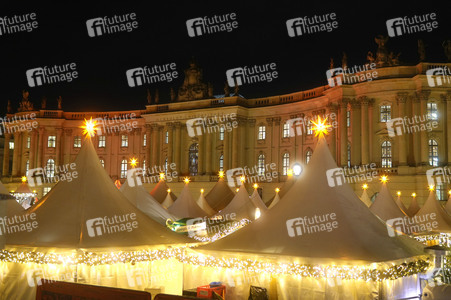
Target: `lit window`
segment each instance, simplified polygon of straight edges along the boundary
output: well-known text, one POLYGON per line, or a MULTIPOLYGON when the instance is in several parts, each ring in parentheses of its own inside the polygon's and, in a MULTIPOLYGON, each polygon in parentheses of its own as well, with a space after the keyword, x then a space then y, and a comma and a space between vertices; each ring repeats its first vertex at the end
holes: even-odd
POLYGON ((389 122, 387 121, 391 120, 391 105, 381 105, 380 108, 380 121, 383 122, 389 122))
POLYGON ((50 136, 48 136, 48 148, 55 148, 56 146, 56 136, 52 135, 50 136))
POLYGON ((428 143, 429 147, 429 165, 434 166, 438 166, 438 144, 435 140, 431 139, 428 143))
POLYGON ((9 141, 9 148, 10 150, 14 150, 14 141, 9 141))
POLYGON ((29 135, 27 138, 27 149, 30 149, 31 145, 31 138, 29 135))
POLYGON ((264 126, 259 126, 258 129, 258 140, 265 140, 266 136, 266 127, 264 126))
POLYGON ((447 200, 446 195, 447 195, 446 188, 446 184, 444 183, 438 183, 436 187, 436 191, 437 199, 440 201, 445 201, 447 200))
POLYGON ((103 168, 105 167, 105 161, 102 159, 100 159, 100 162, 103 168))
POLYGON ((51 188, 52 187, 44 187, 43 190, 43 196, 44 196, 50 192, 51 188))
POLYGON ((312 122, 310 119, 307 123, 307 135, 311 135, 313 134, 313 130, 312 126, 313 128, 312 122))
POLYGON ((290 124, 286 123, 284 123, 283 128, 283 138, 288 138, 290 135, 290 124))
POLYGON ((392 149, 391 142, 389 141, 384 141, 381 146, 381 164, 383 168, 391 168, 392 166, 392 149))
POLYGON ((306 163, 308 164, 312 156, 312 152, 313 153, 311 149, 308 149, 306 153, 306 163))
POLYGON ((74 147, 76 148, 80 148, 81 146, 81 136, 75 136, 74 139, 74 147))
POLYGON ((144 174, 146 171, 146 160, 143 160, 143 166, 142 166, 144 174))
POLYGON ((121 165, 121 171, 120 178, 126 178, 128 168, 127 161, 128 160, 122 160, 121 165))
POLYGON ((28 161, 27 159, 25 168, 26 170, 26 174, 25 172, 26 176, 28 176, 29 166, 29 160, 28 161))
POLYGON ((169 133, 167 130, 165 133, 165 144, 168 144, 169 140, 169 133))
POLYGON ((98 145, 99 148, 105 148, 106 146, 106 136, 99 136, 98 145))
POLYGON ((428 120, 438 120, 438 112, 437 103, 431 102, 429 103, 427 103, 427 116, 428 120))
POLYGON ((121 147, 128 147, 128 135, 122 135, 121 138, 121 147))
POLYGON ((53 159, 49 159, 47 162, 46 169, 46 176, 50 178, 54 177, 55 173, 55 163, 53 159))
POLYGON ((264 154, 260 154, 258 157, 258 174, 259 176, 263 176, 265 173, 265 156, 264 154))
POLYGON ((282 161, 282 175, 287 175, 289 167, 290 161, 290 157, 289 153, 284 153, 282 161))
POLYGON ((224 156, 222 153, 219 158, 219 171, 224 171, 224 156))
POLYGON ((147 134, 144 134, 143 137, 143 146, 147 146, 147 134))
POLYGON ((351 167, 351 144, 348 143, 347 148, 347 166, 350 167, 351 167))
POLYGON ((224 140, 225 130, 224 126, 220 126, 219 133, 219 140, 223 141, 224 140))

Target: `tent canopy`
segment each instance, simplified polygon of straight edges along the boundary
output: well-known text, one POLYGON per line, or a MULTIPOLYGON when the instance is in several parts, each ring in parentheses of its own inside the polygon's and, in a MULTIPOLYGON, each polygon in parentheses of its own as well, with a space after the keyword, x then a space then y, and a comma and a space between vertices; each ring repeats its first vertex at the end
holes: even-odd
POLYGON ((26 215, 35 214, 38 227, 30 232, 24 231, 7 236, 7 245, 22 245, 39 247, 82 248, 126 247, 131 246, 173 244, 187 243, 189 239, 179 235, 151 219, 133 205, 116 187, 100 163, 90 138, 87 137, 74 162, 75 166, 74 170, 69 169, 70 172, 78 172, 72 174, 72 181, 60 181, 54 187, 39 203, 28 210, 26 215))
POLYGON ((420 208, 417 201, 417 197, 411 197, 413 198, 409 207, 406 213, 411 217, 415 216, 415 215, 420 209, 420 208))
POLYGON ((316 149, 309 163, 293 186, 279 204, 275 206, 266 214, 240 230, 219 240, 214 243, 198 247, 199 250, 241 252, 246 253, 272 255, 274 254, 302 258, 311 262, 327 261, 340 262, 356 261, 375 262, 391 261, 424 254, 422 245, 406 236, 389 236, 386 225, 377 218, 358 198, 350 186, 346 183, 332 187, 328 185, 327 171, 338 168, 330 153, 324 138, 320 138, 316 149), (319 228, 332 228, 332 230, 325 230, 314 232, 313 226, 309 222, 316 219, 325 226, 319 228), (332 222, 320 222, 326 218, 330 221, 338 222, 334 228, 332 222), (307 222, 302 223, 307 217, 307 222))
POLYGON ((165 200, 160 204, 166 209, 170 207, 174 202, 173 198, 172 200, 171 192, 167 193, 165 200))
POLYGON ((238 191, 230 203, 222 210, 218 212, 218 215, 224 216, 234 214, 238 220, 244 219, 253 220, 255 219, 255 213, 256 207, 251 200, 245 187, 243 182, 238 191))
MULTIPOLYGON (((163 203, 167 195, 167 191, 169 188, 164 179, 160 179, 156 186, 154 187, 150 193, 152 197, 160 203, 163 203)), ((170 195, 173 201, 174 201, 178 198, 171 192, 170 191, 170 195)))
POLYGON ((366 190, 367 189, 364 189, 361 198, 360 196, 360 200, 368 207, 369 207, 373 204, 370 199, 366 190))
POLYGON ((399 207, 396 203, 389 191, 386 183, 384 182, 379 193, 377 194, 376 198, 370 207, 370 210, 376 215, 385 221, 396 218, 401 218, 407 216, 399 207))
POLYGON ((396 203, 401 210, 407 215, 409 214, 407 212, 408 210, 404 204, 403 203, 400 196, 398 196, 396 200, 396 203))
POLYGON ((192 197, 187 184, 186 183, 180 195, 177 199, 168 209, 168 211, 179 219, 184 218, 193 218, 204 217, 208 215, 196 202, 192 197))
POLYGON ((206 212, 208 216, 212 216, 216 214, 216 211, 210 207, 210 206, 206 200, 203 192, 202 191, 198 199, 197 203, 202 209, 202 210, 206 212))
POLYGON ((436 232, 451 233, 451 218, 445 210, 440 204, 438 200, 436 199, 434 191, 430 191, 429 196, 422 208, 418 212, 415 216, 414 220, 421 222, 419 223, 424 223, 427 217, 431 218, 432 214, 435 214, 436 227, 432 229, 432 232, 436 232))
POLYGON ((234 198, 235 194, 231 189, 227 183, 225 182, 224 178, 219 178, 218 182, 217 182, 205 197, 207 202, 210 206, 210 207, 216 211, 219 211, 225 208, 231 201, 234 198))

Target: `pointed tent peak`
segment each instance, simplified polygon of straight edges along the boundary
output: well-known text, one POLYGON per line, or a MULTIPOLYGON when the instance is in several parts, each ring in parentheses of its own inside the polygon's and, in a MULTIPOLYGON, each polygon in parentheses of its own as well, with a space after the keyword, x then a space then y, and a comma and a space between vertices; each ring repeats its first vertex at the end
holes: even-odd
POLYGON ((401 197, 399 194, 395 201, 398 206, 405 214, 409 216, 407 207, 404 204, 401 199, 401 197))
POLYGON ((275 205, 277 205, 280 200, 279 193, 276 193, 276 194, 268 208, 268 209, 272 209, 275 205))
POLYGON ((168 208, 168 212, 180 219, 183 218, 193 218, 204 217, 208 215, 194 200, 189 190, 188 184, 185 184, 180 195, 174 203, 168 208))
POLYGON ((364 189, 360 198, 361 201, 368 207, 370 207, 372 204, 371 199, 369 197, 366 189, 364 189))
POLYGON ((211 207, 208 203, 204 195, 203 189, 202 188, 201 193, 197 201, 197 204, 206 212, 208 216, 212 216, 216 214, 217 212, 212 208, 211 207))
POLYGON ((415 216, 417 214, 420 209, 420 208, 417 201, 416 193, 412 193, 412 200, 407 210, 407 214, 411 217, 415 216))
POLYGON ((227 182, 223 178, 219 178, 218 182, 214 185, 212 189, 205 196, 205 197, 210 207, 216 211, 219 211, 225 208, 231 201, 234 198, 235 194, 230 187, 227 182))
MULTIPOLYGON (((165 199, 167 195, 168 192, 166 191, 170 188, 169 187, 164 179, 160 179, 156 186, 151 190, 150 194, 160 203, 162 203, 165 199)), ((171 197, 174 202, 177 198, 174 193, 170 192, 170 197, 171 197)))
POLYGON ((330 170, 338 168, 328 148, 324 138, 320 138, 308 165, 304 169, 300 176, 279 203, 263 218, 258 219, 240 230, 213 243, 196 248, 200 250, 247 253, 253 257, 258 254, 267 255, 279 255, 295 257, 297 261, 303 260, 309 263, 316 263, 331 262, 335 264, 386 262, 423 255, 423 245, 405 236, 389 237, 386 225, 369 210, 358 198, 351 186, 345 182, 337 180, 333 186, 329 181, 327 174, 330 170), (338 223, 338 227, 330 231, 314 232, 308 231, 300 220, 306 218, 313 221, 316 216, 333 217, 338 223))
POLYGON ((174 201, 171 196, 171 194, 172 193, 168 192, 166 197, 162 203, 160 204, 166 209, 168 209, 174 202, 174 201))
POLYGON ((370 207, 370 209, 372 212, 383 220, 386 221, 390 219, 399 218, 405 217, 406 215, 399 207, 396 203, 389 190, 385 178, 381 178, 382 185, 381 189, 376 198, 370 207))
POLYGON ((432 219, 436 221, 436 225, 432 229, 433 232, 442 232, 451 233, 451 217, 440 204, 436 197, 434 190, 430 190, 429 195, 426 201, 423 206, 415 215, 414 219, 418 222, 426 222, 423 220, 432 219))
POLYGON ((255 207, 251 200, 243 182, 238 191, 228 205, 222 210, 217 213, 217 215, 223 215, 221 216, 229 215, 235 212, 237 219, 245 219, 254 220, 255 212, 255 207))
POLYGON ((258 207, 262 213, 267 211, 268 209, 261 198, 259 194, 257 189, 254 189, 254 191, 251 196, 250 198, 253 203, 257 209, 258 207))
POLYGON ((31 232, 23 231, 7 237, 7 245, 23 245, 37 247, 88 248, 100 248, 169 245, 184 244, 191 241, 190 240, 173 232, 164 226, 151 219, 129 202, 126 198, 114 185, 110 177, 101 165, 91 140, 87 138, 81 148, 75 160, 71 165, 70 171, 75 172, 77 176, 72 176, 72 180, 59 181, 48 194, 26 212, 28 214, 35 213, 38 227, 31 232))

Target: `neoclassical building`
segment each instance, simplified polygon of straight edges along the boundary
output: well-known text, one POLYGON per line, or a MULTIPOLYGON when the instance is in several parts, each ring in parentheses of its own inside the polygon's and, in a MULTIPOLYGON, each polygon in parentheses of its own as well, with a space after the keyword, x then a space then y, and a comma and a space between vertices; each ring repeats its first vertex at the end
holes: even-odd
MULTIPOLYGON (((451 87, 449 76, 432 84, 427 72, 433 69, 451 67, 451 63, 433 63, 421 62, 416 65, 402 65, 389 55, 384 45, 379 45, 376 57, 367 64, 373 63, 377 68, 355 74, 346 73, 346 61, 341 67, 345 74, 335 73, 331 79, 336 83, 289 94, 248 99, 242 96, 237 86, 232 92, 227 85, 222 95, 213 95, 212 85, 203 82, 202 71, 195 63, 191 63, 185 73, 183 85, 176 91, 172 88, 168 101, 160 102, 158 91, 152 98, 149 92, 144 110, 111 112, 67 112, 62 110, 62 99, 58 98, 58 110, 46 109, 46 100, 41 101, 41 109, 35 109, 28 92, 24 92, 18 112, 13 112, 8 108, 10 123, 6 123, 2 164, 2 180, 12 191, 19 184, 20 178, 30 169, 42 167, 53 175, 58 173, 58 167, 71 162, 77 154, 83 142, 81 125, 84 119, 102 118, 101 132, 93 139, 99 158, 112 179, 124 181, 131 157, 137 157, 140 166, 146 168, 148 173, 157 173, 171 166, 180 177, 189 175, 195 187, 210 188, 217 179, 218 171, 239 168, 247 169, 250 174, 273 174, 260 183, 265 201, 271 197, 276 186, 280 187, 287 178, 287 171, 296 163, 306 165, 315 148, 316 139, 311 129, 310 120, 318 116, 327 117, 332 126, 327 139, 331 151, 339 166, 350 168, 357 166, 371 166, 377 174, 389 174, 389 187, 402 192, 404 203, 410 203, 410 193, 415 192, 422 198, 426 195, 427 179, 425 173, 430 167, 451 167, 451 87), (362 75, 374 75, 370 80, 350 81, 345 78, 362 75)), ((378 180, 368 181, 370 194, 377 192, 380 186, 378 180)), ((437 187, 440 199, 445 199, 448 186, 444 184, 437 187)), ((50 183, 36 189, 39 195, 45 194, 54 184, 50 183)), ((176 190, 183 185, 176 177, 172 182, 176 190)), ((355 182, 353 187, 360 195, 362 182, 355 182)), ((149 190, 154 183, 145 183, 149 190)), ((419 198, 420 204, 426 199, 419 198)))

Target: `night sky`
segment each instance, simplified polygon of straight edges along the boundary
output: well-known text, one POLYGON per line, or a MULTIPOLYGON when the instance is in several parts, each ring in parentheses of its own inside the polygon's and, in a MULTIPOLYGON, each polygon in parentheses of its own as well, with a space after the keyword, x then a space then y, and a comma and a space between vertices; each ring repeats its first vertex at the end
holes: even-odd
POLYGON ((325 73, 329 66, 330 57, 334 58, 336 67, 341 65, 342 51, 347 52, 348 65, 365 64, 368 50, 375 53, 377 46, 373 38, 379 34, 387 35, 386 19, 436 12, 439 27, 431 32, 404 35, 390 39, 387 45, 391 51, 402 53, 400 59, 404 64, 413 65, 418 63, 417 40, 422 38, 426 45, 426 62, 446 62, 441 42, 449 38, 450 23, 447 10, 439 2, 431 1, 418 3, 409 1, 408 8, 400 9, 376 2, 354 6, 335 1, 335 5, 316 1, 309 8, 301 1, 290 3, 275 2, 272 7, 241 3, 236 5, 230 2, 196 4, 192 0, 169 5, 160 0, 157 6, 152 6, 152 0, 145 5, 134 5, 127 2, 127 6, 110 6, 92 3, 84 6, 73 4, 59 4, 50 8, 25 6, 5 7, 4 3, 0 4, 0 17, 37 13, 38 28, 29 33, 23 32, 0 36, 0 114, 5 115, 7 100, 11 100, 15 112, 21 98, 23 89, 27 89, 36 108, 40 108, 41 96, 47 96, 47 109, 56 109, 56 97, 62 95, 64 111, 102 111, 144 109, 146 104, 146 91, 148 87, 153 94, 158 87, 161 102, 169 102, 169 88, 178 89, 184 79, 183 71, 193 56, 203 69, 204 81, 213 83, 214 94, 224 94, 225 70, 247 65, 276 63, 279 78, 271 82, 247 85, 240 88, 240 94, 247 98, 284 94, 308 89, 327 84, 325 73), (129 69, 147 65, 173 63, 177 64, 179 78, 171 83, 162 83, 130 88, 127 83, 125 72, 129 69), (25 71, 33 68, 76 62, 79 77, 70 83, 65 82, 30 88, 27 83, 25 71), (286 20, 298 17, 327 14, 333 12, 337 14, 338 28, 330 32, 323 32, 291 38, 287 35, 286 20), (238 28, 232 31, 193 37, 188 36, 186 25, 188 19, 206 16, 222 15, 228 13, 237 13, 238 28), (88 19, 106 16, 122 15, 129 13, 137 13, 138 28, 132 31, 89 37, 86 25, 88 19))

